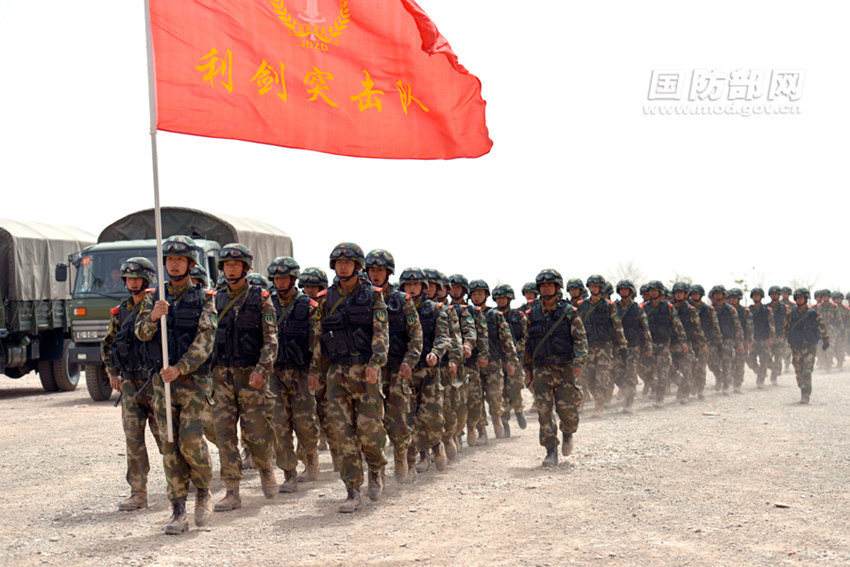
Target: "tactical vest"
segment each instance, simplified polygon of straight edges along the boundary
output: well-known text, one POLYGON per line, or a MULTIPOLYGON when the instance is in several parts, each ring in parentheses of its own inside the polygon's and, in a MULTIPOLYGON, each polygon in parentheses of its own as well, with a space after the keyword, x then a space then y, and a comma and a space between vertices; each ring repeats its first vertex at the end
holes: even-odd
POLYGON ((389 347, 387 358, 387 367, 394 368, 400 366, 407 351, 409 340, 409 336, 405 319, 404 308, 406 295, 397 290, 389 292, 386 298, 386 302, 388 313, 389 347))
POLYGON ((790 311, 790 329, 788 337, 788 341, 791 347, 796 349, 807 348, 815 346, 820 338, 820 332, 817 324, 818 318, 818 314, 807 309, 803 314, 796 307, 790 311))
MULTIPOLYGON (((166 318, 169 366, 174 366, 188 350, 194 340, 198 330, 199 319, 203 311, 204 293, 203 287, 190 285, 178 300, 166 290, 166 299, 170 304, 166 318)), ((154 368, 161 368, 163 359, 161 345, 161 329, 158 329, 153 339, 147 342, 148 355, 154 368)), ((204 363, 195 373, 204 373, 208 371, 208 364, 204 363)), ((154 304, 159 298, 159 292, 156 291, 153 298, 154 304)))
POLYGON ((333 286, 326 291, 326 312, 322 320, 321 348, 323 353, 332 363, 345 365, 364 364, 368 362, 372 355, 374 288, 370 282, 362 281, 351 297, 342 298, 338 286, 333 286))
POLYGON ((589 300, 581 303, 578 308, 579 312, 582 316, 587 336, 588 344, 594 346, 612 342, 614 338, 614 326, 610 319, 609 309, 609 305, 603 298, 594 305, 589 300))
POLYGON ((688 302, 684 301, 677 306, 677 313, 682 324, 689 344, 694 345, 696 340, 695 333, 695 329, 690 316, 691 305, 688 302))
POLYGON ((505 354, 503 350, 499 332, 498 317, 498 310, 494 308, 485 308, 487 326, 488 330, 488 337, 490 356, 490 360, 497 360, 501 361, 505 360, 505 354))
POLYGON ((141 311, 142 303, 137 304, 132 308, 128 307, 128 301, 121 303, 117 315, 119 323, 119 328, 113 339, 112 363, 119 371, 124 379, 147 380, 147 372, 150 368, 147 353, 147 345, 136 337, 135 326, 139 312, 141 311))
POLYGON ((436 334, 437 306, 435 302, 429 299, 425 298, 421 302, 417 308, 422 329, 423 341, 422 350, 422 354, 417 365, 418 368, 422 368, 427 367, 426 356, 432 351, 436 334))
POLYGON ((306 294, 298 294, 294 299, 294 303, 287 316, 283 317, 283 306, 276 297, 273 302, 275 307, 278 332, 278 351, 275 363, 275 368, 292 369, 306 369, 311 360, 312 356, 309 346, 309 319, 311 300, 306 294))
POLYGON ((639 310, 638 306, 632 301, 626 309, 623 309, 621 301, 616 303, 618 312, 620 317, 628 347, 640 347, 641 333, 639 310))
POLYGON ((753 323, 753 336, 755 340, 768 340, 770 337, 770 328, 771 324, 770 317, 771 315, 768 307, 763 306, 750 309, 753 323))
POLYGON ((702 303, 699 307, 695 307, 699 316, 702 329, 707 341, 712 343, 720 338, 715 337, 715 329, 711 322, 711 308, 709 305, 702 303))
POLYGON ((647 316, 650 333, 654 343, 668 346, 674 335, 674 331, 670 319, 670 304, 665 300, 660 300, 657 306, 653 307, 651 303, 647 303, 643 306, 647 316))
MULTIPOLYGON (((459 305, 464 307, 468 315, 472 318, 473 324, 477 335, 478 329, 478 318, 480 314, 474 306, 465 303, 459 305)), ((479 354, 478 341, 476 340, 472 349, 471 356, 465 360, 468 365, 473 365, 473 363, 477 362, 479 354)), ((460 310, 458 316, 462 317, 462 313, 460 310)))
MULTIPOLYGON (((227 367, 237 367, 241 368, 255 366, 259 360, 264 341, 262 327, 262 288, 250 285, 245 298, 240 308, 234 304, 219 320, 215 335, 214 359, 216 365, 227 367)), ((232 300, 225 291, 216 295, 216 307, 219 314, 227 305, 232 300)))
POLYGON ((542 304, 538 303, 533 306, 529 314, 528 339, 526 349, 533 354, 533 362, 535 366, 556 365, 562 365, 571 363, 575 357, 570 315, 574 308, 565 300, 559 300, 553 313, 547 316, 543 314, 542 304), (548 332, 558 322, 557 326, 546 339, 541 341, 548 332))
POLYGON ((780 333, 783 329, 785 317, 786 317, 789 311, 786 305, 779 301, 777 301, 775 305, 772 301, 770 305, 774 318, 774 327, 777 333, 780 333))
POLYGON ((505 315, 507 322, 508 322, 515 345, 519 345, 524 338, 522 323, 522 314, 519 310, 509 309, 505 315))
POLYGON ((735 329, 732 318, 733 309, 729 304, 725 304, 719 308, 715 308, 717 315, 723 341, 724 340, 735 340, 735 329))
POLYGON ((749 326, 748 318, 745 316, 749 309, 739 304, 735 308, 738 314, 739 318, 739 322, 742 328, 743 337, 746 339, 751 336, 751 330, 749 326))

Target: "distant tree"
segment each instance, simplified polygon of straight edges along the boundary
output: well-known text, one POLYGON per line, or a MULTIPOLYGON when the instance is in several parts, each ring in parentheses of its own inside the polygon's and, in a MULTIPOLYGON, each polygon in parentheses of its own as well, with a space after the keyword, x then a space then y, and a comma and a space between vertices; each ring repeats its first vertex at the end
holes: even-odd
POLYGON ((635 259, 633 258, 619 262, 614 272, 613 277, 611 281, 615 286, 617 282, 626 279, 631 280, 636 286, 640 286, 646 279, 646 274, 644 270, 640 268, 635 259))

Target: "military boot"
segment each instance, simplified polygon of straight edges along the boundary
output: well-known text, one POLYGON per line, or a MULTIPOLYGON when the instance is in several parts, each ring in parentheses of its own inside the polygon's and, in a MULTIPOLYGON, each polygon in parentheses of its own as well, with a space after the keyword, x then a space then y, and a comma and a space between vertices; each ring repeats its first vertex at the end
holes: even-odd
POLYGON ((454 462, 457 458, 458 450, 453 436, 448 436, 450 437, 446 437, 443 443, 445 450, 445 454, 449 462, 454 462))
POLYGON ((338 510, 341 513, 352 513, 360 509, 362 505, 362 501, 359 488, 349 485, 347 488, 347 497, 345 501, 339 505, 338 510))
POLYGON ((634 399, 634 395, 630 395, 625 398, 624 406, 622 412, 626 414, 634 414, 633 405, 634 399))
POLYGON ((273 467, 270 463, 265 469, 260 469, 261 485, 264 496, 268 499, 273 499, 277 493, 278 488, 273 467))
POLYGON ((407 468, 408 472, 407 481, 410 482, 416 482, 418 476, 416 466, 416 450, 412 447, 408 449, 407 460, 407 468))
POLYGON ((501 421, 503 430, 503 434, 504 438, 510 438, 511 434, 510 425, 509 420, 510 418, 509 413, 507 419, 503 416, 500 421, 501 421))
POLYGON ((496 439, 500 439, 505 437, 505 431, 503 423, 500 417, 496 417, 493 421, 494 432, 496 439))
POLYGON ((119 504, 118 509, 120 511, 132 511, 147 507, 147 501, 146 492, 138 491, 131 491, 131 496, 119 504))
POLYGON ((318 480, 319 468, 318 448, 304 454, 304 458, 305 464, 305 468, 304 472, 297 476, 297 482, 301 483, 306 482, 313 482, 318 480))
POLYGON ((179 535, 186 531, 188 531, 189 527, 186 511, 186 498, 178 498, 172 502, 173 514, 168 525, 165 528, 165 534, 170 535, 179 535))
POLYGON ((562 445, 562 452, 561 450, 563 456, 568 456, 572 453, 573 449, 573 435, 571 434, 564 438, 562 445))
POLYGON ((558 466, 558 461, 557 446, 553 446, 548 448, 547 449, 547 453, 542 463, 542 466, 547 467, 558 466))
POLYGON ((527 421, 522 410, 516 410, 515 415, 517 422, 518 426, 523 430, 527 428, 527 421))
POLYGON ((810 394, 806 393, 802 393, 801 396, 800 404, 809 404, 810 400, 810 394))
POLYGON ((328 444, 324 435, 325 434, 321 434, 319 439, 318 448, 319 451, 327 451, 328 449, 328 444))
POLYGON ((473 447, 477 445, 477 434, 476 429, 472 426, 468 426, 467 431, 467 444, 469 447, 473 447))
POLYGON ((603 417, 604 411, 604 401, 598 398, 595 402, 595 406, 594 411, 592 415, 595 418, 599 418, 603 417))
POLYGON ((408 473, 409 469, 406 455, 400 457, 396 456, 394 460, 394 477, 397 483, 401 484, 405 482, 408 477, 408 473))
POLYGON ((477 427, 478 438, 475 446, 483 446, 487 445, 488 439, 486 425, 482 424, 477 427))
POLYGON ((297 482, 300 482, 300 478, 296 478, 296 470, 285 470, 284 475, 285 481, 279 486, 278 491, 280 493, 292 493, 297 491, 297 482))
POLYGON ((210 489, 208 488, 204 488, 196 490, 196 499, 194 515, 194 520, 197 527, 203 527, 208 524, 212 513, 212 505, 210 489))
POLYGON ((220 501, 215 504, 214 509, 215 512, 221 512, 235 510, 241 508, 241 499, 239 493, 239 480, 225 480, 226 494, 220 501))
POLYGON ((383 489, 383 471, 369 471, 368 486, 367 494, 371 502, 378 502, 381 497, 383 489))
POLYGON ((432 448, 433 455, 433 460, 437 471, 444 471, 447 465, 447 457, 444 444, 440 442, 432 448))
POLYGON ((431 459, 429 451, 420 451, 420 458, 418 462, 415 467, 416 471, 421 474, 426 472, 430 469, 431 459))

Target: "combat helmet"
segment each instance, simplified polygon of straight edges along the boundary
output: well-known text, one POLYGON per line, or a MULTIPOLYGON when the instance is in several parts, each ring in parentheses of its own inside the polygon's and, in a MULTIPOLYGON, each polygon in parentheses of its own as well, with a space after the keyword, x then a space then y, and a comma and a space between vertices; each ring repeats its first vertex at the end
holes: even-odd
POLYGON ((791 287, 787 286, 783 286, 781 289, 781 293, 788 293, 789 295, 793 292, 792 291, 791 287))
POLYGON ((322 289, 328 289, 328 278, 323 269, 316 267, 307 267, 300 273, 298 281, 300 287, 303 288, 306 286, 316 286, 322 289))
POLYGON ((365 268, 365 258, 362 248, 357 244, 349 242, 344 242, 335 246, 330 255, 330 259, 329 263, 331 270, 334 270, 336 261, 338 259, 348 259, 353 261, 359 266, 358 269, 361 270, 365 268))
POLYGON ((692 284, 690 287, 689 291, 689 295, 692 294, 698 294, 701 296, 705 296, 705 291, 704 287, 700 284, 692 284))
POLYGON ((536 296, 537 295, 537 291, 536 284, 533 282, 527 282, 522 286, 521 293, 524 295, 529 292, 533 292, 536 296))
POLYGON ((632 298, 637 294, 636 289, 634 283, 628 279, 624 279, 619 281, 616 285, 616 289, 619 294, 619 289, 625 288, 630 290, 632 298))
POLYGON ((724 298, 725 296, 726 298, 727 292, 724 286, 720 284, 718 284, 713 286, 710 290, 709 294, 709 298, 713 298, 714 294, 718 292, 723 294, 724 298))
POLYGON ((186 257, 192 262, 199 264, 197 253, 201 250, 191 237, 183 235, 174 235, 163 241, 162 248, 163 258, 172 257, 186 257))
POLYGON ((665 292, 665 287, 660 280, 652 280, 646 284, 646 289, 649 291, 653 290, 657 290, 661 292, 665 292))
POLYGON ((765 296, 765 294, 763 288, 759 287, 754 287, 750 292, 750 298, 754 298, 752 297, 757 294, 761 296, 763 300, 765 296))
POLYGON ((401 286, 407 283, 422 283, 424 287, 428 285, 427 277, 421 269, 416 267, 411 267, 403 270, 399 278, 399 282, 401 286))
POLYGON ((195 279, 201 280, 205 286, 209 284, 209 277, 207 272, 205 268, 199 264, 196 264, 190 271, 190 278, 195 279))
POLYGON ((606 281, 601 275, 597 274, 593 274, 587 278, 586 282, 586 286, 594 285, 605 286, 606 281))
POLYGON ((365 268, 385 268, 388 275, 393 275, 395 268, 394 258, 391 253, 383 249, 373 249, 365 256, 365 268))
POLYGON ((808 300, 810 299, 810 293, 808 289, 806 288, 799 288, 795 290, 794 290, 792 295, 796 300, 796 297, 801 296, 805 297, 807 301, 808 300))
POLYGON ((769 287, 768 291, 768 295, 772 295, 774 293, 781 294, 782 290, 780 286, 774 285, 773 285, 769 287))
POLYGON ((560 272, 554 269, 543 269, 536 277, 535 282, 538 292, 541 285, 545 283, 555 283, 558 288, 562 288, 564 283, 560 272))
POLYGON ((443 277, 439 271, 435 269, 430 268, 421 269, 426 279, 426 283, 432 283, 439 287, 443 287, 443 277))
POLYGON ((156 270, 152 262, 148 259, 144 257, 132 257, 123 262, 120 268, 121 279, 126 283, 126 278, 130 277, 141 278, 145 280, 149 286, 156 285, 156 270))
POLYGON ((469 283, 466 277, 462 274, 456 273, 449 276, 449 281, 451 286, 458 285, 463 289, 464 294, 469 294, 469 283))
POLYGON ((837 291, 833 291, 831 295, 831 299, 837 303, 841 303, 842 302, 844 298, 844 294, 842 292, 835 290, 837 291))
POLYGON ((490 290, 489 286, 485 281, 480 279, 475 279, 477 280, 472 280, 469 284, 469 292, 470 294, 476 291, 480 290, 484 290, 487 296, 491 295, 490 294, 490 290))
POLYGON ((256 272, 252 272, 246 275, 246 279, 249 284, 250 285, 259 287, 265 290, 269 290, 274 287, 267 278, 261 274, 256 272))
POLYGON ((269 265, 267 269, 268 278, 291 276, 293 279, 297 280, 300 275, 300 266, 294 258, 287 256, 281 256, 275 258, 269 265))
POLYGON ((515 293, 513 289, 510 285, 506 284, 500 284, 495 287, 492 291, 492 296, 494 300, 501 297, 505 297, 511 300, 515 299, 515 293))
POLYGON ((675 295, 675 293, 680 291, 684 292, 688 294, 690 290, 690 286, 687 282, 679 281, 673 284, 672 291, 675 295))
POLYGON ((218 264, 219 270, 222 270, 225 261, 232 260, 241 261, 244 265, 243 272, 246 276, 250 271, 253 263, 253 254, 247 246, 239 243, 231 243, 224 246, 219 250, 218 257, 218 264))
POLYGON ((743 291, 739 288, 735 287, 736 288, 731 288, 728 292, 728 297, 735 298, 739 299, 739 300, 743 299, 744 293, 743 295, 743 291))

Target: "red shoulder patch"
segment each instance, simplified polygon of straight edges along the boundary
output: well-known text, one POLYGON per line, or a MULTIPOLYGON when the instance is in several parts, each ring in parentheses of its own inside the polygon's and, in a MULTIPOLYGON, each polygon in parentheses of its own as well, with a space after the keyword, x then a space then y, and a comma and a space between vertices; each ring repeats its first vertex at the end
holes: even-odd
POLYGON ((381 293, 387 288, 385 287, 375 287, 375 292, 381 292, 381 293))
POLYGON ((327 294, 327 290, 326 289, 318 292, 317 297, 322 297, 326 295, 327 294))
POLYGON ((270 291, 264 290, 262 292, 262 297, 265 298, 269 297, 269 292, 270 291))
POLYGON ((608 301, 609 305, 613 305, 611 306, 615 305, 613 301, 610 300, 608 301))
POLYGON ((406 300, 408 300, 412 299, 412 296, 410 293, 406 294, 405 299, 406 300))
POLYGON ((110 311, 112 315, 118 315, 120 311, 120 306, 113 307, 110 311))
POLYGON ((453 304, 449 304, 448 306, 447 304, 447 309, 450 310, 451 310, 455 307, 454 306, 453 304))
POLYGON ((531 315, 530 314, 531 309, 529 309, 525 311, 526 316, 527 315, 531 315))
POLYGON ((442 302, 438 302, 437 304, 438 308, 442 308, 444 304, 442 302))
POLYGON ((210 295, 214 296, 218 293, 214 290, 212 289, 208 289, 204 292, 208 295, 210 295))
POLYGON ((319 305, 317 301, 313 299, 310 300, 310 305, 315 308, 319 305))
POLYGON ((145 291, 148 293, 152 293, 156 291, 156 288, 152 287, 151 288, 147 288, 145 291))

